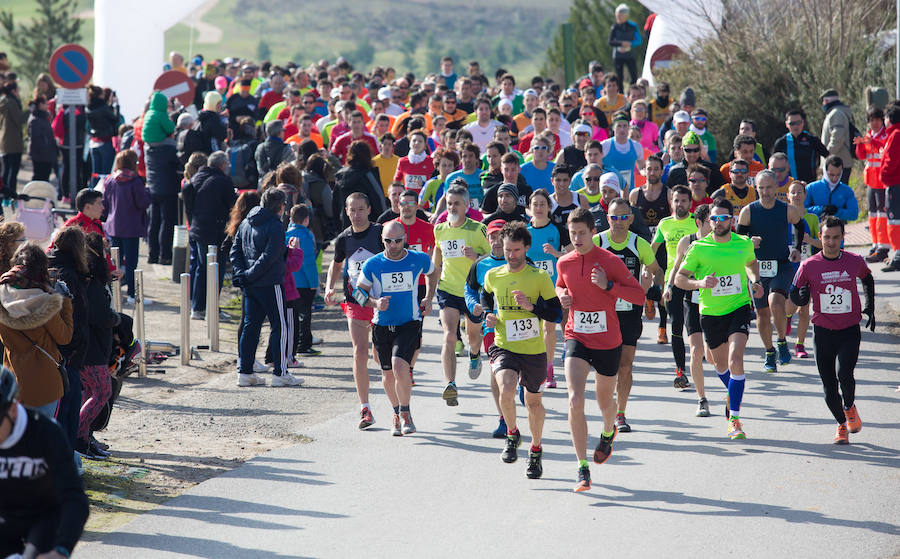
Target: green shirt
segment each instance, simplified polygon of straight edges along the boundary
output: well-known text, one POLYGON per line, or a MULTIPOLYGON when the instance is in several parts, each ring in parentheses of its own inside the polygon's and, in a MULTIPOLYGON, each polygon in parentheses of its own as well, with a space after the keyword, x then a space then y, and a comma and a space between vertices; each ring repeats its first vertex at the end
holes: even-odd
POLYGON ((714 241, 714 235, 710 234, 694 242, 689 249, 682 263, 681 268, 693 273, 695 278, 701 279, 713 274, 719 281, 715 287, 699 289, 700 314, 711 316, 723 316, 751 303, 746 266, 755 260, 755 252, 753 244, 748 237, 733 232, 729 241, 723 243, 714 241))
POLYGON ((698 231, 697 225, 692 215, 689 215, 683 219, 677 219, 673 214, 662 219, 658 224, 653 243, 665 243, 667 254, 667 264, 665 272, 665 281, 669 282, 669 275, 674 265, 678 243, 682 237, 689 235, 698 231))
POLYGON ((434 232, 436 248, 441 251, 442 259, 442 269, 438 289, 463 298, 466 278, 472 265, 473 261, 464 255, 463 250, 466 246, 471 246, 478 255, 484 255, 491 251, 490 246, 486 238, 486 226, 467 218, 465 222, 459 227, 452 227, 449 222, 440 223, 435 226, 434 232))
POLYGON ((512 274, 506 264, 488 271, 485 277, 483 288, 485 292, 493 295, 497 320, 495 331, 495 343, 498 347, 518 354, 535 355, 545 353, 546 347, 543 338, 543 322, 532 312, 526 311, 516 304, 513 291, 522 291, 533 304, 539 297, 549 301, 557 296, 550 276, 544 271, 532 266, 528 265, 518 272, 512 274))
MULTIPOLYGON (((643 238, 630 231, 624 242, 618 243, 613 241, 610 234, 610 229, 594 235, 593 240, 595 245, 605 248, 602 236, 606 236, 606 242, 612 251, 622 251, 630 246, 633 240, 639 261, 644 267, 648 266, 655 261, 655 256, 652 251, 650 243, 643 238)), ((638 280, 640 281, 639 275, 629 268, 638 280)))

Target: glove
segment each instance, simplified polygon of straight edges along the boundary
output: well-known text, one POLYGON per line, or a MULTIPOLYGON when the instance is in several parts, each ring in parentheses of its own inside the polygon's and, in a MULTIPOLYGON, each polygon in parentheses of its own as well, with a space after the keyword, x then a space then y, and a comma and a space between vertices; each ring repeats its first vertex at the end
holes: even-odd
POLYGON ((58 280, 55 284, 53 288, 54 293, 60 294, 67 298, 72 299, 73 297, 64 280, 58 280))
POLYGON ((862 310, 862 314, 867 315, 867 320, 865 326, 865 328, 869 329, 870 331, 874 332, 876 324, 874 313, 874 309, 871 307, 867 307, 862 310))
POLYGON ((835 205, 829 204, 822 206, 822 215, 836 215, 838 209, 835 205))
POLYGON ((232 275, 232 285, 239 288, 243 288, 244 279, 243 274, 237 273, 232 275))
POLYGON ((652 285, 648 290, 646 294, 647 299, 652 301, 659 302, 662 297, 662 288, 658 285, 652 285))

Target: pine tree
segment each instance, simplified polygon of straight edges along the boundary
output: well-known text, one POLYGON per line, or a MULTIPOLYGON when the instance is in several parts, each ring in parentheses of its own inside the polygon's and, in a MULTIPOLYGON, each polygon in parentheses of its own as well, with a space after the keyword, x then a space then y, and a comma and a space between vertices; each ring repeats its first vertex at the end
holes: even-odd
POLYGON ((257 58, 260 62, 270 60, 271 58, 271 48, 269 44, 264 40, 260 39, 257 45, 256 54, 257 58))
POLYGON ((13 69, 21 76, 33 82, 40 73, 48 71, 50 57, 57 47, 70 43, 77 43, 82 39, 81 30, 82 20, 75 17, 76 4, 77 0, 35 0, 38 6, 38 12, 32 20, 23 24, 15 24, 11 11, 0 11, 0 35, 10 46, 13 62, 13 69))

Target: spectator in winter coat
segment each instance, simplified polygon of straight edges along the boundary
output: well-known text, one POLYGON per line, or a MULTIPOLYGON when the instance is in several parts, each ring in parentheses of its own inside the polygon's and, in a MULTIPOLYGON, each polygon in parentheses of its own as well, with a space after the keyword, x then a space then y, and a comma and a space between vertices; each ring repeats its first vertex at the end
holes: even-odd
POLYGON ((882 155, 882 163, 880 173, 880 178, 887 191, 886 197, 888 224, 887 231, 891 247, 895 252, 888 266, 884 267, 882 271, 891 272, 900 271, 900 102, 894 101, 885 108, 885 124, 888 125, 887 138, 882 155))
POLYGON ((150 145, 161 142, 167 139, 175 131, 175 124, 170 118, 168 114, 168 100, 161 92, 154 92, 151 97, 149 110, 144 114, 141 135, 142 140, 145 144, 150 145))
POLYGON ((311 318, 312 306, 319 284, 319 271, 316 263, 318 248, 316 241, 308 227, 310 220, 310 212, 308 206, 302 205, 296 205, 291 210, 291 224, 286 233, 287 240, 296 239, 303 256, 300 269, 293 273, 294 284, 299 298, 294 307, 294 325, 293 354, 317 355, 321 352, 312 348, 311 318))
POLYGON ((91 187, 95 186, 99 179, 96 175, 108 175, 114 163, 115 151, 113 144, 113 139, 117 134, 118 116, 113 108, 106 102, 103 89, 93 85, 88 88, 89 100, 86 110, 86 114, 90 135, 90 142, 89 146, 92 165, 92 172, 91 187))
POLYGON ((856 220, 858 216, 858 205, 853 189, 841 180, 842 172, 844 168, 842 160, 838 157, 832 155, 825 160, 825 176, 820 180, 810 183, 806 188, 806 197, 804 203, 807 211, 816 215, 821 218, 827 215, 834 215, 846 223, 856 220))
POLYGON ((103 204, 106 215, 104 230, 110 238, 110 245, 119 247, 122 252, 124 275, 129 303, 133 302, 135 294, 134 274, 137 264, 140 238, 147 235, 148 218, 147 212, 151 202, 151 193, 137 173, 137 154, 129 149, 117 154, 112 174, 104 180, 103 204))
POLYGON ((273 171, 282 163, 294 160, 294 152, 290 145, 283 142, 284 128, 284 123, 279 120, 274 120, 266 124, 266 129, 267 139, 256 148, 255 157, 257 165, 257 169, 260 177, 264 177, 266 173, 273 171))
POLYGON ((635 58, 632 49, 642 43, 640 31, 636 23, 628 20, 629 8, 625 3, 617 5, 615 12, 615 23, 611 26, 608 44, 613 48, 613 59, 616 73, 620 83, 634 83, 638 78, 637 67, 635 58), (623 82, 625 66, 629 69, 630 82, 623 82))
POLYGON ((820 139, 804 129, 806 117, 804 111, 797 109, 793 109, 786 112, 785 123, 788 133, 777 139, 772 149, 773 153, 781 152, 787 155, 790 168, 790 176, 808 183, 814 182, 817 178, 817 170, 819 157, 827 157, 829 152, 820 139))
POLYGON ((157 263, 170 266, 172 258, 172 241, 174 229, 177 219, 177 198, 179 191, 179 163, 175 141, 170 136, 161 141, 146 146, 146 158, 147 184, 151 194, 148 263, 157 263))
POLYGON ((841 102, 837 90, 829 89, 820 95, 820 101, 826 116, 823 122, 821 136, 822 142, 828 150, 829 154, 838 156, 844 164, 841 181, 848 185, 853 160, 851 151, 852 145, 851 123, 852 119, 850 108, 841 102))
POLYGON ((23 130, 26 120, 18 94, 18 86, 16 82, 9 82, 0 88, 0 160, 2 160, 2 176, 0 176, 0 183, 3 189, 2 193, 3 197, 13 197, 16 193, 17 176, 21 163, 21 156, 24 151, 23 130))
POLYGON ((347 160, 347 165, 338 172, 333 214, 342 216, 341 226, 342 230, 351 225, 345 211, 341 212, 337 209, 343 206, 347 197, 354 192, 360 192, 366 195, 370 203, 369 221, 374 222, 387 208, 386 199, 382 189, 376 168, 371 163, 372 153, 368 144, 363 141, 358 141, 351 144, 347 160))
POLYGON ((57 161, 57 146, 53 133, 49 115, 47 111, 47 100, 44 96, 40 95, 34 98, 32 110, 27 123, 28 147, 28 153, 32 160, 33 172, 32 181, 48 181, 57 161))
POLYGON ((222 105, 222 99, 220 94, 215 91, 210 91, 205 94, 202 110, 197 118, 204 145, 203 152, 208 155, 215 151, 220 150, 224 148, 227 135, 227 129, 221 115, 222 105))
MULTIPOLYGON (((224 249, 225 229, 231 209, 235 205, 236 197, 235 190, 229 174, 229 162, 225 152, 217 151, 210 155, 206 165, 201 167, 198 171, 184 187, 182 193, 186 215, 191 225, 189 235, 190 246, 192 319, 204 319, 206 310, 207 254, 207 245, 214 245, 218 247, 217 261, 224 264, 227 254, 224 249)), ((220 264, 218 282, 220 291, 224 277, 225 266, 220 264)))

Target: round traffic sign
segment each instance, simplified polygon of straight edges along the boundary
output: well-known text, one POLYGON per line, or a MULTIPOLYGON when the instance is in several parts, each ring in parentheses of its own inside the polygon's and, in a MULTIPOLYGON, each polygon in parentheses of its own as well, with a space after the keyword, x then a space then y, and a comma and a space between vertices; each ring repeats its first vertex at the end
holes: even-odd
POLYGON ((50 59, 49 69, 51 76, 60 87, 72 89, 84 87, 91 80, 93 68, 93 60, 91 55, 82 45, 68 44, 62 46, 55 50, 50 59))
POLYGON ((175 70, 170 70, 161 74, 154 83, 154 90, 159 91, 165 95, 167 99, 177 98, 185 107, 194 102, 195 84, 185 73, 175 70))

